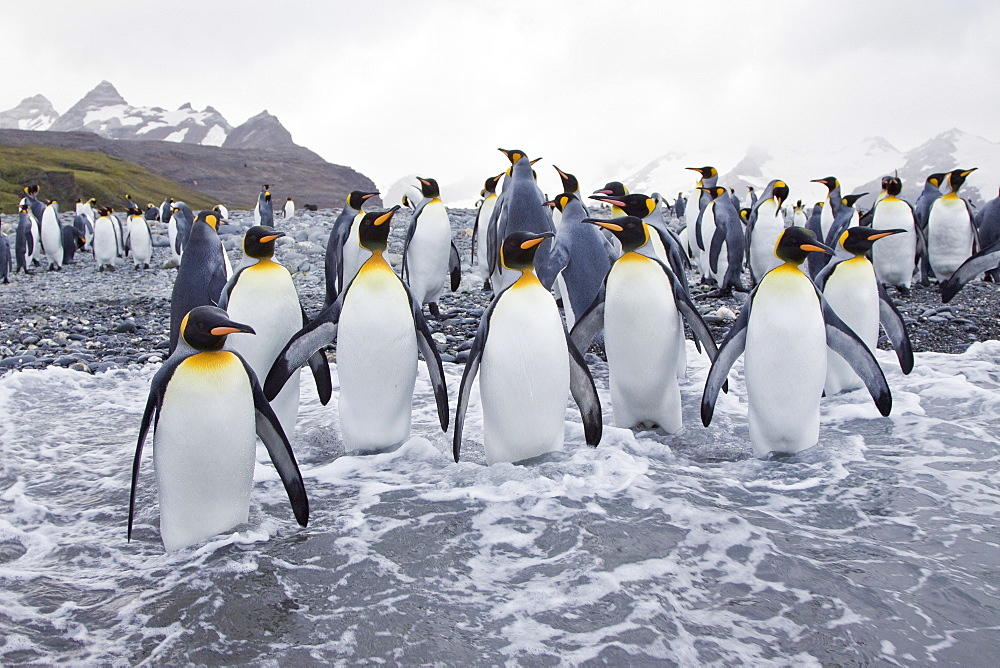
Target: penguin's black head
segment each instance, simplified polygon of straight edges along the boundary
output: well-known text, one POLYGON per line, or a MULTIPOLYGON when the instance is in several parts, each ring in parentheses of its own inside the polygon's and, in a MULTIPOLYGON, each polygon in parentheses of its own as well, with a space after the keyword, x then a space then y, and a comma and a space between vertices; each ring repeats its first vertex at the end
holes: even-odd
POLYGON ((354 190, 347 196, 346 201, 349 207, 360 211, 365 201, 380 194, 377 191, 373 192, 369 192, 358 190, 354 190))
POLYGON ((935 187, 940 187, 948 173, 935 173, 928 176, 925 182, 934 186, 935 187))
POLYGON ((601 189, 594 191, 593 195, 605 195, 615 197, 621 197, 628 194, 628 189, 619 181, 609 182, 601 189))
POLYGON ((566 173, 555 165, 554 168, 560 176, 564 192, 571 193, 576 193, 579 189, 579 183, 577 179, 574 175, 566 173))
POLYGON ((828 189, 828 191, 832 191, 839 185, 839 181, 833 176, 829 176, 824 178, 811 180, 811 182, 821 183, 825 185, 828 189))
POLYGON ((833 255, 834 250, 816 240, 816 236, 813 232, 805 228, 796 226, 790 226, 784 230, 778 239, 775 249, 775 255, 780 259, 797 265, 802 263, 806 258, 809 252, 821 252, 833 255))
POLYGON ((569 201, 576 196, 570 192, 564 192, 557 196, 550 202, 545 203, 556 207, 561 213, 565 208, 568 205, 569 201))
POLYGON ((896 176, 888 176, 883 178, 883 181, 882 185, 888 196, 897 196, 900 194, 902 187, 901 179, 896 176))
POLYGON ((517 149, 506 149, 498 148, 498 150, 505 154, 508 158, 513 166, 515 164, 522 159, 527 158, 526 154, 522 151, 517 149))
POLYGON ((847 251, 857 256, 864 255, 870 251, 875 241, 882 238, 896 234, 908 232, 907 230, 901 229, 882 230, 864 226, 858 226, 856 227, 851 227, 842 234, 839 240, 840 245, 847 251))
POLYGON ((232 321, 225 310, 214 306, 200 306, 193 309, 184 316, 180 326, 180 334, 184 341, 193 348, 200 351, 214 351, 221 350, 224 345, 228 334, 237 333, 243 333, 256 334, 250 326, 232 321))
POLYGON ((266 202, 270 202, 271 200, 271 194, 268 190, 263 193, 263 197, 266 202))
POLYGON ((777 180, 772 189, 772 195, 777 202, 779 208, 783 202, 789 197, 789 188, 783 181, 777 180))
POLYGON ((796 203, 794 209, 797 210, 802 210, 803 208, 803 203, 801 199, 798 199, 796 203))
POLYGON ((420 183, 422 195, 426 198, 435 198, 440 196, 440 190, 438 184, 435 179, 430 178, 416 177, 420 183))
POLYGON ((213 212, 221 217, 221 212, 220 205, 215 205, 212 210, 213 212))
POLYGON ((40 189, 39 185, 35 184, 30 186, 26 189, 26 192, 30 195, 37 195, 40 189))
POLYGON ((287 197, 286 200, 288 202, 294 201, 292 197, 287 197))
POLYGON ((209 225, 214 230, 218 228, 219 218, 217 214, 213 211, 203 210, 196 216, 195 222, 203 222, 209 225))
POLYGON ((699 187, 699 190, 706 192, 713 198, 713 200, 718 198, 725 194, 726 194, 726 188, 719 186, 713 187, 699 187))
POLYGON ((23 204, 19 206, 19 208, 20 212, 24 213, 29 212, 30 208, 28 204, 23 204))
POLYGON ((274 256, 276 239, 286 235, 282 232, 276 231, 271 226, 253 226, 245 234, 243 241, 243 252, 249 257, 256 259, 268 259, 274 256))
POLYGON ((509 269, 530 272, 534 267, 534 259, 537 248, 545 240, 554 236, 552 232, 536 233, 524 231, 518 231, 510 234, 504 239, 500 252, 500 259, 503 266, 509 269))
POLYGON ((948 174, 949 181, 953 192, 957 191, 965 181, 969 174, 970 174, 978 168, 972 168, 970 169, 958 169, 954 170, 948 174))
POLYGON ((863 197, 869 193, 862 193, 858 194, 853 194, 847 195, 842 198, 842 202, 845 206, 849 207, 853 207, 856 202, 862 197, 863 197))
POLYGON ((746 225, 749 221, 750 215, 752 211, 750 208, 742 208, 739 212, 742 222, 746 225))
POLYGON ((504 176, 504 172, 495 176, 488 178, 484 183, 483 196, 490 194, 495 194, 498 185, 500 180, 504 176))
POLYGON ((648 230, 640 217, 628 215, 609 220, 590 218, 585 218, 584 222, 592 223, 612 232, 621 243, 623 252, 631 252, 645 245, 649 239, 648 230))
POLYGON ((655 210, 656 204, 655 200, 644 194, 635 193, 618 196, 598 195, 593 195, 589 198, 610 204, 619 208, 628 216, 634 216, 642 219, 647 217, 655 210))
POLYGON ((360 246, 374 253, 381 253, 387 248, 390 229, 390 223, 393 216, 400 207, 397 205, 388 210, 367 212, 359 223, 358 233, 360 246))
POLYGON ((715 167, 709 166, 705 166, 703 167, 690 167, 684 168, 688 170, 699 172, 703 179, 705 179, 718 176, 718 173, 715 167))

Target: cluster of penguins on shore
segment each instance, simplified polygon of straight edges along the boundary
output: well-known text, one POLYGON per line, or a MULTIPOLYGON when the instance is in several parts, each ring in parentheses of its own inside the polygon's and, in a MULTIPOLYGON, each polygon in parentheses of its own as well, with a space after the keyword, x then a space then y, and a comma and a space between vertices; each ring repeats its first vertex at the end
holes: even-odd
MULTIPOLYGON (((120 258, 130 259, 135 269, 149 269, 153 245, 150 223, 157 220, 167 225, 173 266, 178 266, 184 243, 189 235, 195 216, 188 204, 167 197, 158 208, 150 202, 143 210, 128 193, 124 195, 124 220, 117 216, 113 206, 97 206, 96 198, 76 200, 74 222, 65 225, 60 221, 58 200, 43 202, 38 198, 40 186, 25 186, 19 208, 13 253, 6 235, 0 234, 0 281, 9 283, 11 273, 23 272, 30 275, 35 267, 57 272, 65 265, 75 262, 75 254, 83 249, 93 254, 98 271, 114 271, 120 258)), ((263 219, 273 223, 274 214, 268 185, 264 185, 254 209, 254 221, 259 225, 263 219)), ((295 211, 294 200, 288 197, 282 210, 285 219, 291 218, 295 211)), ((223 221, 228 217, 228 209, 220 203, 213 210, 223 221)), ((233 271, 224 253, 229 275, 233 271)))
MULTIPOLYGON (((548 201, 537 185, 533 163, 522 150, 503 150, 511 166, 485 182, 473 236, 473 262, 495 296, 482 317, 461 378, 454 416, 453 456, 459 462, 473 383, 478 376, 486 463, 525 461, 562 448, 568 396, 579 406, 586 444, 597 447, 603 431, 601 402, 582 351, 602 339, 608 365, 611 408, 617 428, 682 430, 680 379, 686 374, 685 323, 712 362, 701 398, 701 421, 708 426, 733 364, 743 354, 750 440, 757 456, 798 452, 818 443, 821 397, 864 386, 883 417, 891 411, 891 391, 873 354, 882 324, 905 374, 914 366, 906 327, 882 283, 906 290, 918 260, 947 285, 972 261, 980 273, 991 252, 973 254, 979 227, 957 191, 970 169, 929 177, 940 197, 914 208, 899 198, 899 178, 885 177, 883 194, 864 221, 832 177, 823 180, 831 196, 809 219, 782 215, 788 185, 773 180, 748 211, 740 212, 713 167, 698 168, 697 216, 679 230, 664 221, 659 200, 612 182, 589 197, 611 208, 611 218, 591 217, 576 177, 557 168, 564 192, 548 201), (691 297, 686 271, 693 266, 720 289, 751 292, 726 336, 717 345, 691 297), (752 288, 743 286, 743 266, 747 265, 752 288)), ((257 436, 261 439, 283 483, 298 523, 305 527, 309 513, 306 491, 291 445, 299 402, 299 368, 309 365, 324 406, 334 391, 325 348, 336 341, 340 438, 347 453, 382 452, 408 440, 418 359, 424 357, 442 431, 448 431, 451 413, 443 366, 423 311, 438 315, 437 300, 448 285, 457 290, 462 266, 436 180, 423 177, 402 202, 413 209, 398 275, 385 257, 392 218, 401 206, 366 212, 362 207, 377 192, 352 191, 331 230, 326 255, 325 308, 312 320, 301 305, 289 272, 272 258, 277 238, 267 185, 262 188, 252 227, 242 240, 246 261, 233 272, 216 231, 222 211, 202 211, 176 230, 170 246, 180 260, 171 298, 170 355, 152 379, 133 462, 128 529, 131 538, 143 445, 152 426, 162 542, 168 551, 196 544, 248 520, 257 436)))

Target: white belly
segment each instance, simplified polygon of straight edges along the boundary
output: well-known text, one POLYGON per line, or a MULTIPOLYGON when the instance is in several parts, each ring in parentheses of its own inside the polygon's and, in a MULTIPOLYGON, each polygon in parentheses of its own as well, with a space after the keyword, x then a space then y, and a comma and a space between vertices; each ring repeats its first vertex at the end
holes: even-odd
POLYGON ((179 233, 177 227, 176 221, 174 216, 171 217, 168 223, 168 238, 170 245, 170 249, 172 256, 175 260, 179 260, 182 254, 177 252, 176 240, 179 233))
POLYGON ((425 206, 418 220, 416 228, 408 246, 406 259, 409 285, 416 299, 422 304, 435 301, 443 290, 447 279, 450 254, 451 236, 450 223, 444 205, 438 201, 432 201, 425 206))
POLYGON ((36 260, 40 259, 42 252, 42 246, 39 226, 36 220, 32 217, 31 222, 32 238, 34 241, 31 259, 36 260))
POLYGON ((483 201, 481 207, 481 211, 479 215, 479 227, 477 235, 477 260, 479 275, 484 280, 489 278, 488 232, 488 224, 495 206, 497 198, 496 196, 492 196, 483 201))
MULTIPOLYGON (((259 382, 263 383, 274 361, 288 341, 301 327, 302 320, 297 293, 288 271, 279 264, 270 262, 245 269, 230 296, 227 311, 233 321, 252 326, 256 335, 235 334, 227 337, 226 349, 241 353, 258 377, 259 382)), ((299 373, 293 373, 279 394, 270 402, 287 436, 291 439, 294 433, 299 401, 299 373)))
POLYGON ((63 254, 61 229, 55 212, 50 208, 46 208, 41 220, 41 242, 43 251, 51 266, 61 267, 63 254))
POLYGON ((375 271, 365 268, 347 292, 339 325, 337 345, 337 367, 340 383, 339 408, 342 439, 346 451, 378 451, 397 445, 409 438, 414 387, 417 369, 417 345, 412 313, 402 284, 389 269, 375 271))
POLYGON ((352 222, 347 241, 345 242, 343 250, 343 287, 348 286, 364 263, 371 257, 371 252, 360 246, 358 232, 358 225, 364 213, 357 214, 352 222))
POLYGON ((834 219, 833 208, 831 204, 829 196, 828 195, 821 210, 820 219, 821 241, 825 240, 832 226, 834 219))
POLYGON ((147 229, 145 221, 140 218, 129 223, 132 258, 135 266, 148 265, 151 259, 152 249, 151 239, 147 229))
POLYGON ((681 399, 677 379, 680 360, 677 334, 681 324, 669 280, 660 267, 649 261, 625 256, 614 265, 608 277, 605 306, 605 347, 607 355, 612 406, 616 427, 631 428, 644 423, 655 423, 669 433, 675 433, 681 429, 681 399))
MULTIPOLYGON (((856 259, 840 263, 824 287, 824 295, 834 310, 871 350, 876 349, 879 327, 879 301, 874 268, 866 259, 856 259)), ((840 355, 828 349, 828 361, 825 391, 828 396, 845 391, 862 388, 863 382, 840 355)))
POLYGON ((710 202, 707 206, 702 216, 702 220, 701 229, 703 249, 700 249, 699 264, 702 278, 708 278, 713 276, 710 266, 710 255, 711 241, 715 233, 714 202, 710 202))
POLYGON ((928 254, 930 265, 939 281, 943 281, 950 277, 964 261, 972 255, 974 237, 972 225, 965 202, 958 197, 945 195, 935 201, 930 211, 927 227, 928 243, 928 254))
POLYGON ((744 369, 748 400, 749 431, 754 450, 759 457, 771 452, 795 453, 818 443, 820 401, 825 379, 827 362, 825 328, 818 299, 810 280, 798 269, 782 268, 765 276, 755 296, 749 320, 744 361, 744 369))
POLYGON ((513 287, 502 295, 493 312, 481 363, 480 380, 485 454, 488 463, 519 461, 563 448, 566 406, 569 393, 569 364, 566 338, 558 311, 551 294, 538 283, 525 286, 513 287))
POLYGON ((182 363, 169 382, 154 437, 154 458, 160 513, 160 531, 165 548, 170 551, 201 542, 247 520, 255 459, 255 422, 253 404, 248 378, 241 363, 233 356, 226 353, 212 353, 222 362, 211 369, 194 361, 199 355, 182 363))
POLYGON ((110 219, 106 217, 101 217, 95 223, 93 247, 96 262, 99 267, 108 265, 113 266, 117 253, 117 238, 114 229, 116 224, 110 219))
POLYGON ((759 282, 767 272, 782 264, 782 260, 775 256, 775 247, 778 239, 785 228, 783 218, 777 214, 778 210, 773 200, 767 200, 759 207, 751 238, 750 253, 750 263, 755 279, 759 282))
POLYGON ((872 253, 876 275, 882 283, 898 287, 910 288, 915 264, 916 240, 914 217, 909 205, 895 198, 887 198, 877 205, 873 217, 872 227, 879 230, 904 229, 908 232, 879 239, 873 248, 872 253))

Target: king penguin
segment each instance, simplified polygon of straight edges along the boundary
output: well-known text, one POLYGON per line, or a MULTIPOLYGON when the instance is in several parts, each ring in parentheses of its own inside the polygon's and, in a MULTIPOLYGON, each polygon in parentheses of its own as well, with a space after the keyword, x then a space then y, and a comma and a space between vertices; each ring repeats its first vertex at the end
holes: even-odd
POLYGON ((101 206, 98 211, 98 217, 94 224, 94 235, 92 245, 94 256, 98 271, 115 270, 115 263, 120 254, 120 244, 117 221, 113 217, 111 208, 101 206))
POLYGON ((746 292, 741 279, 743 262, 746 255, 746 234, 741 218, 731 196, 727 198, 725 189, 719 186, 706 189, 713 198, 704 210, 704 218, 712 217, 714 230, 712 236, 704 239, 705 251, 702 257, 706 258, 711 277, 719 287, 711 296, 730 297, 733 291, 746 292))
POLYGON ((772 180, 762 193, 751 211, 750 218, 746 228, 746 246, 752 284, 757 285, 769 271, 782 264, 782 259, 775 255, 776 244, 786 226, 784 220, 780 215, 782 203, 788 198, 789 192, 788 186, 782 180, 772 180))
POLYGON ((882 239, 877 248, 872 250, 872 259, 876 275, 880 283, 894 287, 904 296, 909 294, 918 250, 916 225, 913 207, 900 197, 902 182, 896 175, 884 178, 884 197, 875 204, 871 218, 871 227, 876 230, 889 230, 898 229, 904 232, 882 239))
POLYGON ((820 403, 826 376, 827 345, 846 360, 865 383, 882 415, 887 415, 891 409, 891 394, 881 369, 864 342, 840 319, 799 266, 810 252, 833 253, 832 249, 818 242, 811 231, 793 226, 782 231, 774 252, 784 263, 764 275, 745 303, 722 343, 707 377, 701 404, 702 421, 706 427, 711 423, 718 394, 737 358, 745 352, 744 369, 747 397, 750 439, 756 454, 762 458, 771 452, 794 453, 816 445, 819 435, 820 403))
POLYGON ((824 184, 828 191, 820 216, 820 232, 819 241, 826 239, 840 206, 839 203, 842 199, 841 190, 841 186, 837 178, 833 176, 829 176, 824 178, 811 180, 811 182, 824 184))
POLYGON ((593 380, 582 356, 569 338, 552 295, 538 280, 533 271, 535 250, 553 234, 516 231, 507 236, 500 247, 499 260, 509 273, 519 272, 519 277, 507 288, 498 293, 482 317, 462 378, 456 415, 453 448, 455 462, 460 458, 465 418, 473 383, 481 368, 479 385, 483 415, 483 444, 487 464, 521 461, 563 448, 566 404, 571 391, 581 411, 586 443, 596 447, 602 435, 601 408, 593 380))
POLYGON ((171 298, 170 349, 172 353, 177 345, 180 325, 185 314, 197 306, 218 304, 222 291, 227 282, 223 250, 216 229, 218 218, 212 211, 201 211, 194 221, 173 287, 171 298))
POLYGON ((131 253, 134 269, 149 269, 152 255, 151 232, 149 222, 137 207, 129 212, 128 219, 128 224, 131 253))
MULTIPOLYGON (((273 260, 276 239, 285 235, 265 226, 254 226, 247 231, 243 240, 243 253, 255 263, 240 268, 230 279, 223 290, 219 304, 232 318, 253 328, 257 334, 253 337, 237 337, 227 342, 226 349, 239 353, 260 378, 265 378, 275 360, 291 337, 308 322, 290 274, 284 266, 273 260)), ((278 395, 270 402, 286 434, 293 435, 299 406, 299 375, 293 374, 278 395)), ((327 404, 332 391, 332 385, 328 361, 323 351, 319 351, 308 360, 314 374, 321 403, 327 404)))
POLYGON ((54 199, 43 209, 43 213, 40 219, 40 235, 42 250, 48 261, 48 269, 54 271, 61 270, 63 262, 63 241, 62 228, 58 214, 58 204, 54 199))
POLYGON ((448 399, 441 359, 422 313, 422 305, 384 259, 391 220, 397 208, 365 213, 358 226, 359 241, 371 254, 357 274, 335 301, 291 338, 274 363, 264 384, 265 396, 275 398, 290 376, 326 345, 337 341, 337 368, 340 382, 339 413, 342 443, 347 452, 370 452, 387 450, 407 440, 410 434, 412 408, 419 350, 426 363, 442 430, 448 427, 448 399))
MULTIPOLYGON (((903 229, 878 230, 860 226, 850 228, 842 233, 838 243, 838 253, 816 278, 816 282, 830 306, 845 323, 855 332, 872 352, 876 348, 880 322, 896 351, 903 374, 908 374, 914 365, 912 348, 902 317, 876 277, 875 269, 867 256, 871 252, 875 241, 908 232, 903 229)), ((844 360, 832 351, 828 351, 827 377, 824 388, 827 396, 862 387, 863 382, 844 360)))
POLYGON ((325 306, 329 306, 353 279, 361 265, 370 255, 358 242, 358 231, 357 226, 363 216, 361 208, 368 199, 378 196, 379 192, 368 192, 356 190, 347 195, 344 206, 333 224, 327 244, 325 259, 325 281, 326 291, 325 306))
POLYGON ((13 260, 10 245, 7 236, 0 232, 0 279, 5 284, 9 284, 13 266, 13 260))
POLYGON ((181 322, 179 345, 154 376, 142 419, 133 463, 127 536, 131 539, 142 450, 150 426, 154 425, 154 464, 160 513, 160 535, 167 552, 196 544, 247 521, 255 464, 256 437, 260 436, 281 479, 299 525, 307 526, 309 510, 303 480, 287 437, 264 396, 253 369, 238 354, 223 350, 228 335, 238 333, 254 334, 252 327, 231 320, 223 309, 203 305, 186 314, 181 322))
POLYGON ((30 263, 37 242, 29 205, 27 203, 19 205, 19 220, 15 236, 15 272, 22 271, 26 274, 31 274, 30 263))
POLYGON ((480 194, 483 199, 477 211, 473 231, 471 251, 474 256, 471 261, 478 269, 480 277, 484 281, 483 290, 491 289, 489 268, 490 264, 488 244, 487 227, 496 205, 498 198, 496 191, 498 184, 504 173, 486 179, 480 194))
POLYGON ((402 277, 420 304, 427 304, 431 314, 437 317, 439 313, 437 300, 445 287, 446 280, 450 277, 450 287, 452 291, 457 290, 461 277, 459 254, 452 239, 451 224, 446 208, 440 198, 440 190, 435 179, 419 177, 423 198, 412 215, 403 245, 402 277))
POLYGON ((294 216, 295 210, 295 205, 292 197, 287 197, 283 210, 283 216, 284 220, 289 220, 294 216))
POLYGON ((920 266, 920 281, 923 286, 929 286, 929 277, 931 273, 927 253, 927 222, 931 206, 942 194, 940 188, 948 173, 934 173, 927 177, 923 188, 914 205, 914 215, 918 236, 918 251, 920 266))
POLYGON ((261 189, 253 212, 255 226, 262 225, 273 227, 273 206, 268 184, 261 185, 261 189))
POLYGON ((931 204, 927 218, 926 233, 928 259, 930 267, 939 281, 946 281, 974 252, 978 244, 977 231, 974 222, 974 217, 969 203, 958 195, 958 190, 975 168, 970 169, 957 169, 947 174, 942 186, 942 195, 931 204))
POLYGON ((572 331, 571 338, 578 349, 585 350, 599 331, 604 331, 612 406, 616 426, 626 428, 659 426, 672 435, 682 429, 680 389, 677 380, 686 361, 684 354, 684 320, 690 326, 697 340, 705 346, 710 358, 714 359, 717 348, 710 332, 680 280, 666 264, 637 252, 648 240, 650 227, 633 215, 606 220, 587 218, 587 222, 611 231, 619 238, 623 252, 606 275, 604 292, 582 316, 572 331))

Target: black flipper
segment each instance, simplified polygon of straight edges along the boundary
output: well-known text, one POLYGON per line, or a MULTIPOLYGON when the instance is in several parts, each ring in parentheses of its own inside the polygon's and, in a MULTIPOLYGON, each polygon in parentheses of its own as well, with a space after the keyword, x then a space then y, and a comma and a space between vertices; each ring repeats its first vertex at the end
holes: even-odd
POLYGON ((912 370, 914 363, 913 351, 906 327, 901 315, 882 284, 878 283, 880 322, 893 346, 900 364, 901 369, 904 374, 909 374, 912 370))
POLYGON ((570 364, 570 385, 571 393, 580 411, 584 427, 585 439, 588 445, 595 447, 599 444, 603 433, 602 412, 599 399, 592 376, 583 357, 567 331, 566 338, 570 364))
POLYGON ((709 264, 713 273, 718 273, 718 259, 721 253, 722 245, 725 240, 725 231, 717 225, 710 244, 709 253, 709 264))
POLYGON ((453 240, 451 244, 449 262, 449 267, 451 291, 454 292, 458 289, 461 281, 461 263, 459 253, 453 240))
POLYGON ((403 283, 407 293, 411 308, 416 334, 416 341, 419 352, 423 355, 434 392, 442 432, 447 430, 449 423, 449 413, 447 389, 441 358, 429 328, 423 315, 422 306, 415 298, 407 286, 403 283))
POLYGON ((238 353, 251 382, 254 404, 256 433, 263 442, 284 486, 298 524, 304 527, 308 525, 309 507, 303 481, 289 441, 282 428, 278 419, 266 398, 255 374, 247 362, 238 353))
POLYGON ((968 258, 948 279, 941 283, 941 297, 943 303, 947 303, 971 280, 987 272, 1000 267, 1000 239, 992 245, 968 258))
POLYGON ((577 320, 570 334, 575 347, 580 351, 586 351, 595 337, 604 329, 605 293, 603 287, 591 305, 577 320))
POLYGON ((505 205, 506 196, 506 190, 499 196, 489 219, 486 232, 487 236, 488 268, 491 278, 495 272, 500 271, 499 255, 500 243, 497 239, 498 228, 500 216, 505 205))
POLYGON ((313 355, 335 340, 344 297, 349 290, 344 290, 334 303, 327 307, 313 320, 290 339, 274 362, 263 385, 263 391, 269 401, 274 399, 294 372, 306 364, 313 355))
POLYGON ((141 423, 133 462, 128 521, 127 539, 131 540, 138 478, 144 444, 150 426, 156 426, 167 386, 177 367, 191 355, 173 356, 167 359, 153 377, 141 423))
POLYGON ((726 383, 729 371, 735 362, 744 351, 746 346, 747 330, 753 299, 756 293, 756 287, 746 299, 739 315, 730 328, 720 346, 716 357, 713 362, 707 377, 701 403, 701 414, 703 425, 707 427, 711 423, 718 394, 726 383))
POLYGON ((478 372, 481 360, 489 330, 489 322, 499 295, 490 303, 481 320, 472 346, 470 350, 461 382, 457 404, 453 440, 453 455, 456 462, 459 462, 465 416, 473 383, 478 372))
POLYGON ((883 373, 872 353, 851 328, 841 320, 819 291, 817 290, 822 306, 822 310, 826 328, 827 346, 845 360, 865 384, 881 414, 886 417, 891 410, 892 402, 891 393, 883 373))
MULTIPOLYGON (((322 405, 327 405, 332 397, 332 382, 331 373, 328 360, 322 348, 308 358, 308 362, 317 388, 317 392, 322 405)), ((300 302, 300 309, 302 316, 302 322, 303 326, 308 325, 309 321, 308 317, 300 302)))
POLYGON ((423 209, 430 200, 425 197, 417 206, 412 215, 405 236, 402 254, 402 258, 401 275, 404 281, 408 284, 409 280, 409 270, 407 258, 408 247, 411 242, 414 235, 419 216, 423 209))
POLYGON ((560 240, 557 236, 548 255, 540 262, 536 262, 535 268, 537 276, 542 284, 547 290, 551 290, 559 273, 565 269, 569 262, 570 258, 568 248, 564 242, 560 244, 560 240))

